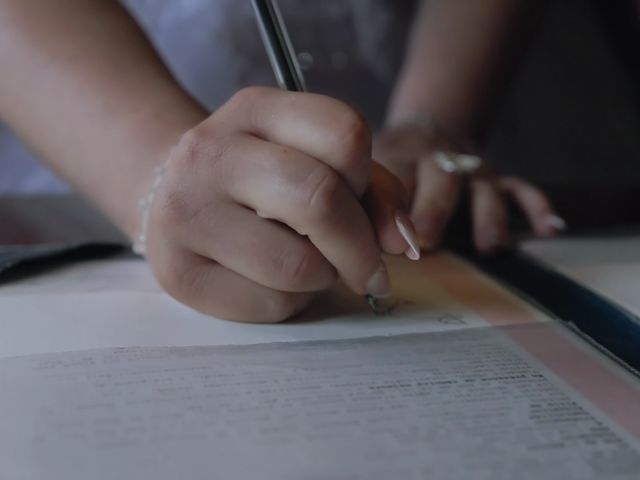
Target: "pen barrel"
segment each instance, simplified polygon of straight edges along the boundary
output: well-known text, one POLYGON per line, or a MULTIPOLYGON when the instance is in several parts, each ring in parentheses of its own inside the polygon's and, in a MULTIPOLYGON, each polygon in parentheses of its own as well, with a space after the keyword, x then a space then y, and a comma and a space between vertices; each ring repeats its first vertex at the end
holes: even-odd
POLYGON ((282 16, 276 0, 252 0, 258 27, 277 81, 280 88, 290 91, 306 91, 306 85, 282 16))

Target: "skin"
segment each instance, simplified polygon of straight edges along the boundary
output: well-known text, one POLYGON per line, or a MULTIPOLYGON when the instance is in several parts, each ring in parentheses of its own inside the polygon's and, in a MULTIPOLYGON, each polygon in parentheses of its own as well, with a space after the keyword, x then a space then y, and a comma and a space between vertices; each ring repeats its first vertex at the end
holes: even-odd
MULTIPOLYGON (((376 137, 374 156, 400 178, 412 195, 412 217, 423 248, 429 250, 439 247, 444 230, 457 204, 464 182, 460 176, 443 172, 432 160, 433 151, 444 149, 479 152, 477 145, 481 144, 482 126, 488 123, 495 98, 505 86, 516 55, 526 45, 528 38, 535 28, 545 3, 525 0, 429 0, 423 4, 414 26, 405 63, 392 98, 385 129, 376 137), (424 112, 436 120, 437 129, 428 129, 406 121, 424 112)), ((489 254, 510 244, 506 200, 510 197, 522 209, 535 233, 542 236, 553 236, 562 229, 563 223, 557 216, 548 198, 537 188, 521 179, 496 175, 485 167, 469 180, 474 242, 479 251, 489 254)))
MULTIPOLYGON (((425 143, 425 132, 404 130, 398 126, 411 104, 438 114, 446 108, 429 101, 443 92, 426 94, 415 80, 447 57, 430 54, 445 45, 442 32, 423 37, 429 15, 423 11, 417 24, 407 63, 394 98, 388 128, 376 142, 381 164, 372 160, 372 136, 364 119, 350 107, 325 96, 257 88, 243 89, 210 116, 177 84, 127 12, 112 0, 0 0, 0 117, 53 169, 109 216, 133 240, 142 231, 142 216, 135 204, 151 189, 158 166, 165 171, 150 208, 145 254, 158 281, 171 296, 204 313, 233 320, 275 323, 296 314, 308 304, 314 293, 329 288, 339 278, 357 294, 387 295, 390 287, 381 253, 401 254, 410 250, 395 221, 400 217, 410 231, 412 227, 406 213, 410 195, 398 178, 414 193, 412 216, 419 221, 431 218, 422 212, 434 205, 446 212, 455 202, 456 180, 434 170, 428 154, 438 142, 425 143), (397 142, 400 133, 412 141, 397 142)), ((494 183, 487 189, 478 188, 476 218, 495 218, 497 200, 490 202, 494 183)), ((457 100, 455 92, 466 92, 467 84, 452 90, 450 103, 458 113, 473 107, 465 97, 457 100)), ((427 91, 446 84, 445 77, 459 72, 450 61, 427 91)), ((509 186, 524 199, 521 182, 509 186)))
POLYGON ((401 184, 371 159, 371 135, 364 119, 349 106, 328 97, 263 88, 243 89, 210 116, 177 85, 128 14, 112 0, 1 0, 0 5, 0 61, 4 67, 0 80, 0 116, 38 155, 108 215, 133 240, 142 229, 142 217, 136 206, 154 182, 154 170, 161 165, 167 169, 150 210, 146 249, 148 261, 159 283, 175 298, 207 314, 234 320, 273 322, 284 320, 302 310, 314 293, 328 288, 339 278, 358 294, 387 295, 390 287, 381 253, 402 254, 408 246, 396 227, 394 214, 405 207, 401 184), (369 179, 372 171, 385 187, 381 194, 369 179))

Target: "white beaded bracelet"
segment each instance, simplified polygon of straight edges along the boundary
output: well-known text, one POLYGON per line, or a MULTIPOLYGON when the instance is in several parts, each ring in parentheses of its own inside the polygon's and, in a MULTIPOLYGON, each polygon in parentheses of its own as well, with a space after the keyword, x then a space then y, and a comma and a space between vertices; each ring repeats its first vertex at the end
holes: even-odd
POLYGON ((150 213, 151 206, 166 171, 166 165, 154 168, 154 173, 155 175, 153 183, 148 192, 147 195, 139 200, 137 206, 142 211, 142 220, 140 232, 132 248, 135 253, 144 256, 146 253, 146 249, 147 235, 150 213))
POLYGON ((438 123, 432 115, 424 112, 420 113, 416 112, 406 117, 401 121, 397 125, 401 127, 418 127, 428 131, 433 134, 437 134, 442 133, 442 130, 438 123))

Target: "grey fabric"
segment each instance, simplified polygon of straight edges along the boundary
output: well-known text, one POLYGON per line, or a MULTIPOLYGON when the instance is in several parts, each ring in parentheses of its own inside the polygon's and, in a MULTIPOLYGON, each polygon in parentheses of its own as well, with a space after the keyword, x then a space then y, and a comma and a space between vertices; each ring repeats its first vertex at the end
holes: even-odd
MULTIPOLYGON (((281 0, 280 5, 291 32, 292 41, 301 58, 310 90, 335 96, 356 105, 376 126, 382 121, 387 98, 402 59, 405 40, 415 0, 328 0, 303 2, 298 0, 281 0)), ((274 85, 274 79, 258 34, 249 0, 125 0, 124 4, 143 28, 183 86, 208 108, 215 109, 240 88, 251 85, 274 85)), ((65 188, 47 170, 38 166, 8 133, 0 130, 0 192, 17 191, 27 192, 59 190, 65 188)))
MULTIPOLYGON (((640 190, 640 111, 635 101, 638 89, 625 70, 591 0, 564 0, 552 2, 541 32, 533 44, 511 88, 505 94, 490 138, 488 155, 490 162, 503 171, 521 175, 549 189, 592 191, 597 188, 640 190)), ((403 47, 415 4, 414 0, 280 0, 296 47, 306 67, 305 73, 311 89, 345 99, 363 111, 375 126, 381 121, 386 101, 402 58, 403 47)), ((127 5, 142 24, 182 83, 205 105, 214 109, 240 87, 254 84, 273 85, 273 79, 251 15, 249 0, 127 0, 127 5)), ((34 163, 6 133, 0 133, 0 191, 54 188, 50 175, 34 168, 34 163)), ((577 208, 594 211, 577 198, 577 208)), ((606 216, 616 207, 602 206, 606 216)))
MULTIPOLYGON (((354 103, 376 124, 381 122, 387 97, 402 58, 405 37, 415 1, 409 0, 328 0, 309 2, 297 0, 280 0, 280 5, 290 30, 292 41, 301 58, 310 90, 333 95, 354 103)), ((274 79, 258 34, 249 1, 228 0, 167 2, 162 0, 125 0, 126 4, 148 33, 167 62, 188 90, 211 109, 219 106, 239 88, 250 85, 274 85, 274 79)))

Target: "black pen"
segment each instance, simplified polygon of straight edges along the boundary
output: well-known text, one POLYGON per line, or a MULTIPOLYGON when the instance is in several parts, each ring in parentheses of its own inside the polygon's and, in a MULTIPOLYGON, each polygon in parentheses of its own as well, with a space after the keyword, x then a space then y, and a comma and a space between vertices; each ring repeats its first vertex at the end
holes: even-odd
POLYGON ((285 24, 276 0, 252 0, 257 22, 266 51, 280 88, 287 91, 300 92, 306 91, 305 81, 294 50, 285 24))
MULTIPOLYGON (((285 24, 276 0, 252 0, 256 18, 261 36, 264 45, 278 84, 281 89, 296 92, 306 92, 306 84, 294 50, 285 24)), ((380 314, 378 299, 370 295, 366 295, 365 299, 375 314, 380 314)))

